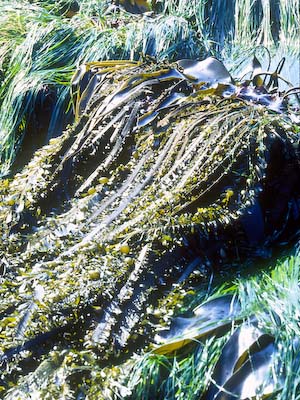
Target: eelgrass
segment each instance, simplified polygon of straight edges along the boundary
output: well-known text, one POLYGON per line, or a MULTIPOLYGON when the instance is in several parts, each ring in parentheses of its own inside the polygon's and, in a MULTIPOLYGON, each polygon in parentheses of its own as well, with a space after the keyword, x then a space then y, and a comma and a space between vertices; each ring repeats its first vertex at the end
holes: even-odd
POLYGON ((207 387, 210 381, 214 366, 220 354, 227 336, 220 338, 211 338, 206 341, 204 345, 196 341, 192 351, 173 356, 152 354, 150 353, 143 356, 137 357, 132 366, 128 364, 129 375, 128 379, 122 382, 128 390, 130 394, 125 398, 146 400, 153 399, 163 400, 180 399, 195 400, 201 398, 207 387))
POLYGON ((103 24, 100 15, 99 26, 97 16, 93 19, 81 13, 71 21, 65 18, 61 18, 35 5, 27 7, 27 3, 19 3, 6 2, 1 8, 0 13, 2 32, 1 40, 3 73, 0 94, 1 117, 0 124, 1 168, 1 175, 7 175, 15 158, 27 127, 27 122, 33 114, 36 102, 38 96, 43 96, 43 90, 48 87, 55 98, 49 127, 45 127, 48 132, 46 139, 57 136, 61 133, 61 128, 65 127, 67 119, 65 115, 68 108, 70 78, 79 64, 93 60, 120 59, 139 59, 142 53, 161 58, 172 58, 196 56, 199 52, 195 36, 184 19, 176 17, 161 17, 156 21, 143 21, 129 22, 129 19, 117 29, 109 25, 113 15, 103 24))

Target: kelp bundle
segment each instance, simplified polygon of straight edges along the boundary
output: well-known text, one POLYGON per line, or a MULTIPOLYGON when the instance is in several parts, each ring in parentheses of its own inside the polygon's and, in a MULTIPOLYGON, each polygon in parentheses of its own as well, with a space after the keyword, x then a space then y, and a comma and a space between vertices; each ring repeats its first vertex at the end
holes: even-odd
POLYGON ((264 44, 277 51, 286 53, 288 47, 291 54, 291 76, 298 80, 297 70, 299 55, 298 37, 299 15, 299 0, 288 1, 258 1, 252 2, 247 0, 212 2, 207 0, 186 2, 170 0, 153 2, 139 1, 82 0, 77 2, 72 0, 47 1, 41 0, 21 1, 3 0, 0 12, 0 138, 1 160, 0 176, 7 176, 25 164, 19 161, 25 158, 27 163, 34 150, 47 142, 49 138, 58 136, 70 120, 70 115, 66 113, 68 109, 69 96, 68 87, 71 76, 78 64, 93 60, 120 59, 139 59, 141 53, 152 56, 160 60, 166 59, 173 60, 184 57, 193 58, 213 54, 232 59, 235 66, 251 55, 256 45, 264 44), (152 14, 134 16, 125 10, 138 13, 149 8, 152 2, 152 14), (248 28, 244 25, 245 15, 250 24, 248 28), (21 147, 23 147, 22 157, 17 156, 21 147), (120 9, 112 4, 122 3, 120 9), (247 48, 240 48, 242 42, 247 48), (33 150, 31 143, 36 144, 33 150))
POLYGON ((19 383, 20 365, 26 373, 49 363, 61 365, 66 349, 75 349, 94 361, 107 359, 130 344, 146 342, 147 322, 146 307, 172 291, 173 285, 183 282, 197 269, 204 279, 210 270, 233 266, 254 257, 268 255, 272 244, 292 233, 298 220, 299 187, 298 128, 287 116, 293 111, 288 101, 290 92, 280 93, 273 89, 280 76, 260 73, 243 82, 234 81, 222 63, 212 57, 203 61, 182 60, 172 64, 154 62, 148 59, 141 62, 109 61, 90 63, 80 68, 72 82, 76 123, 61 135, 36 152, 29 164, 11 180, 1 180, 1 251, 3 255, 1 298, 1 336, 2 386, 5 391, 12 382, 19 383))

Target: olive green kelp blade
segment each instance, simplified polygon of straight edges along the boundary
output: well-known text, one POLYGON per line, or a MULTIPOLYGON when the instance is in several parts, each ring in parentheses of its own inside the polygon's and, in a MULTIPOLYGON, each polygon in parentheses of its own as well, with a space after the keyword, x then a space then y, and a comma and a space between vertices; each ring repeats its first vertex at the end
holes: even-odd
POLYGON ((177 317, 170 327, 165 336, 160 335, 156 340, 165 342, 154 349, 154 352, 158 354, 167 354, 175 351, 194 341, 194 342, 205 340, 208 336, 221 334, 220 333, 230 329, 240 310, 240 307, 237 299, 230 295, 225 295, 209 301, 196 309, 194 311, 195 316, 190 318, 177 317))
POLYGON ((259 398, 265 398, 275 393, 282 388, 282 384, 283 376, 276 372, 276 381, 272 375, 272 370, 275 358, 278 357, 278 350, 273 337, 265 333, 257 327, 257 323, 248 321, 244 323, 238 328, 232 334, 222 350, 221 355, 215 367, 211 380, 211 384, 205 396, 206 400, 219 399, 233 399, 237 398, 244 399, 261 397, 259 398))
MULTIPOLYGON (((175 63, 113 61, 88 64, 72 81, 77 121, 60 136, 36 152, 29 164, 12 179, 2 180, 0 189, 1 251, 7 262, 0 292, 1 355, 5 388, 19 380, 22 362, 34 369, 55 349, 62 352, 67 348, 84 349, 101 360, 108 359, 129 348, 141 347, 153 339, 147 332, 147 306, 154 305, 171 292, 175 284, 184 282, 197 267, 204 281, 212 269, 228 268, 254 258, 268 256, 274 243, 283 238, 288 240, 300 218, 297 209, 299 194, 298 132, 285 111, 290 107, 281 94, 263 93, 251 84, 244 86, 233 82, 218 60, 210 59, 208 63, 195 62, 196 73, 201 69, 201 82, 189 71, 186 62, 180 67, 175 63), (276 113, 269 105, 277 101, 283 106, 276 113)), ((215 317, 203 332, 209 331, 219 325, 215 317)), ((221 315, 215 303, 215 315, 221 315)), ((227 311, 231 302, 226 299, 227 311)))

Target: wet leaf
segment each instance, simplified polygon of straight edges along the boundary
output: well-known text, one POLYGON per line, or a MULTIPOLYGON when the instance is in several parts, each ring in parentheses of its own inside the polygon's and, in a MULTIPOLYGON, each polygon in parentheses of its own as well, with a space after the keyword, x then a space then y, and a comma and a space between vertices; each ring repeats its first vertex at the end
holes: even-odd
POLYGON ((186 59, 178 61, 177 63, 182 72, 188 79, 192 79, 197 83, 203 82, 204 83, 214 83, 218 82, 223 83, 231 83, 232 79, 228 71, 222 62, 212 57, 210 57, 202 61, 190 60, 186 59))
POLYGON ((210 335, 217 334, 222 331, 229 329, 233 321, 238 315, 240 309, 240 305, 235 297, 230 295, 222 296, 207 302, 194 310, 195 317, 189 318, 185 318, 179 317, 174 320, 165 336, 161 335, 157 337, 157 341, 162 341, 165 343, 154 349, 154 352, 158 354, 167 354, 175 351, 194 341, 201 340, 210 335))
POLYGON ((274 342, 274 338, 270 335, 266 335, 262 330, 258 328, 255 322, 248 321, 236 329, 224 346, 220 357, 215 367, 212 377, 212 382, 206 396, 207 400, 215 399, 216 394, 219 392, 219 388, 225 387, 227 383, 232 377, 243 365, 251 360, 252 354, 263 349, 274 342))
POLYGON ((214 398, 214 400, 233 400, 237 398, 241 399, 241 400, 261 398, 266 398, 278 391, 281 387, 280 383, 274 381, 271 375, 271 369, 273 357, 275 356, 277 350, 274 343, 270 343, 265 347, 261 349, 261 350, 249 355, 248 360, 243 364, 239 370, 232 375, 220 389, 214 398))

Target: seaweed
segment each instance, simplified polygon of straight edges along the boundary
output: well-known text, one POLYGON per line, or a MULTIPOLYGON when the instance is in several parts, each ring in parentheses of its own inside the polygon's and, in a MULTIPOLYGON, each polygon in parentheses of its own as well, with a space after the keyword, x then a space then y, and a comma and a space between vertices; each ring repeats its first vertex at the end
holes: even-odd
POLYGON ((79 73, 72 79, 77 119, 64 133, 36 152, 31 162, 12 178, 1 181, 1 251, 6 253, 6 264, 1 293, 1 362, 6 366, 2 376, 16 383, 19 379, 18 365, 42 364, 52 350, 71 348, 93 354, 104 362, 137 347, 147 344, 147 308, 170 294, 174 286, 188 279, 198 268, 204 281, 212 270, 219 270, 264 255, 279 241, 292 235, 299 220, 296 210, 299 199, 299 161, 296 149, 299 139, 298 129, 287 114, 297 112, 281 92, 275 94, 271 88, 257 86, 256 75, 247 81, 234 80, 218 60, 211 58, 205 61, 179 61, 175 63, 110 61, 87 64, 81 71, 94 71, 89 76, 79 73), (275 101, 283 107, 273 107, 275 101))

